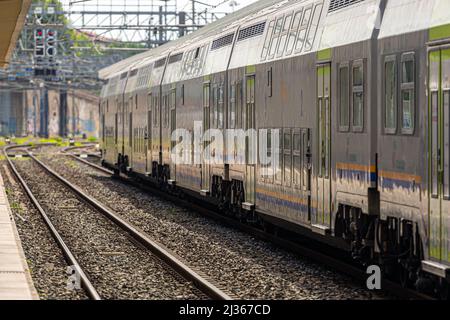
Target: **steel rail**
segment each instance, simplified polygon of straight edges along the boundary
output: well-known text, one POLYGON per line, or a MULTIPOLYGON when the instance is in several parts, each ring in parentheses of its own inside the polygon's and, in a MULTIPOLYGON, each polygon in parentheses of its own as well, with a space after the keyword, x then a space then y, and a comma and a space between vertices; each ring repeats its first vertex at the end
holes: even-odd
POLYGON ((25 181, 20 174, 8 155, 7 151, 14 149, 26 147, 31 147, 31 145, 26 146, 13 146, 7 147, 3 150, 9 166, 25 191, 28 196, 40 214, 58 245, 61 249, 65 258, 67 263, 74 268, 80 277, 81 285, 86 291, 89 297, 93 300, 101 300, 101 297, 78 262, 74 255, 69 248, 65 243, 62 237, 57 230, 53 224, 45 211, 42 207, 25 181))
POLYGON ((77 186, 73 184, 43 163, 32 154, 28 152, 28 156, 32 159, 51 175, 79 196, 80 198, 93 207, 129 234, 136 240, 158 257, 185 279, 191 282, 201 291, 209 297, 215 300, 232 300, 232 298, 213 284, 204 278, 174 255, 161 245, 151 239, 144 233, 140 231, 118 215, 107 208, 101 203, 87 194, 77 186))

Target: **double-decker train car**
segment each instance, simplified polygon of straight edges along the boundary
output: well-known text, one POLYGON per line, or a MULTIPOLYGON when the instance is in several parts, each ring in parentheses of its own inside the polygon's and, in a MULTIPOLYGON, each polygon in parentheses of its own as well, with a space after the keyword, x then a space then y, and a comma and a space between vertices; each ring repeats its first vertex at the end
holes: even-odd
POLYGON ((350 252, 353 258, 364 264, 380 264, 389 276, 398 278, 403 284, 448 295, 450 262, 450 3, 445 0, 261 0, 200 30, 168 44, 128 59, 103 70, 101 74, 107 81, 102 92, 101 109, 104 165, 115 170, 151 182, 175 194, 192 196, 216 205, 222 212, 262 226, 269 232, 279 229, 301 234, 350 252), (251 149, 255 139, 260 148, 265 135, 268 148, 252 162, 251 149), (199 127, 204 135, 198 139, 196 134, 199 127), (199 146, 205 147, 205 152, 199 154, 199 146))

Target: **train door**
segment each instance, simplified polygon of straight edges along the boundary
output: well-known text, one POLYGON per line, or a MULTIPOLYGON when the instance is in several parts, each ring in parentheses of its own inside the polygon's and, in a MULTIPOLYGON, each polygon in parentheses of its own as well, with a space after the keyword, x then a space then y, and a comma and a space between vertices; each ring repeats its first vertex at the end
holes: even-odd
POLYGON ((115 148, 114 149, 115 154, 113 155, 114 157, 114 161, 117 161, 118 155, 119 131, 119 108, 118 101, 116 100, 115 106, 115 110, 114 129, 114 144, 115 148))
MULTIPOLYGON (((211 87, 210 83, 205 83, 203 87, 203 132, 206 133, 210 128, 210 102, 211 98, 210 91, 211 87)), ((201 187, 203 192, 209 193, 210 189, 210 165, 209 160, 205 158, 204 150, 206 150, 207 144, 206 142, 203 143, 202 168, 202 185, 201 187)))
POLYGON ((126 165, 130 167, 132 166, 134 154, 133 149, 133 147, 136 142, 137 141, 134 141, 136 137, 133 133, 133 114, 134 104, 133 97, 130 97, 127 113, 128 121, 127 120, 128 128, 128 149, 126 154, 128 157, 127 162, 126 160, 126 165))
POLYGON ((127 132, 126 130, 127 137, 125 153, 124 153, 127 158, 125 160, 125 164, 127 167, 131 167, 133 162, 134 153, 133 150, 133 146, 135 142, 134 139, 137 137, 134 135, 133 124, 133 115, 134 101, 132 96, 128 99, 128 103, 126 111, 125 116, 127 120, 126 124, 127 126, 127 132))
POLYGON ((102 108, 101 119, 102 145, 102 150, 105 150, 107 146, 107 138, 108 140, 107 134, 106 123, 105 119, 106 107, 107 106, 106 102, 104 102, 102 108))
MULTIPOLYGON (((245 202, 255 205, 256 201, 256 194, 255 196, 256 183, 255 179, 256 175, 256 161, 254 161, 255 156, 254 153, 257 147, 251 144, 256 142, 251 140, 247 135, 245 144, 246 158, 246 171, 245 194, 245 202)), ((255 121, 255 76, 253 75, 247 77, 246 82, 246 117, 245 130, 256 130, 255 121)))
POLYGON ((121 138, 120 147, 122 157, 125 153, 125 146, 126 142, 125 141, 126 135, 125 130, 126 132, 127 115, 128 109, 128 102, 123 98, 122 100, 121 98, 121 103, 122 107, 120 112, 121 118, 121 133, 120 140, 121 138))
POLYGON ((429 227, 430 259, 450 263, 448 227, 450 220, 449 216, 450 208, 450 49, 429 51, 429 54, 429 147, 430 197, 429 222, 429 227))
POLYGON ((312 170, 311 161, 311 129, 301 129, 301 158, 300 160, 302 164, 302 170, 301 175, 302 179, 301 184, 303 193, 306 197, 308 206, 307 209, 307 220, 310 224, 311 220, 311 168, 312 170))
POLYGON ((315 219, 312 219, 312 223, 321 227, 320 229, 329 230, 331 223, 331 154, 330 150, 331 146, 331 114, 330 109, 331 103, 330 99, 331 95, 331 64, 325 64, 317 66, 317 91, 318 132, 317 147, 318 154, 317 191, 317 211, 315 219))
POLYGON ((153 117, 152 119, 153 103, 153 98, 152 93, 149 93, 147 97, 147 104, 148 108, 147 115, 147 122, 145 140, 146 138, 146 169, 147 175, 151 173, 152 169, 152 123, 153 117))
MULTIPOLYGON (((177 142, 176 141, 172 141, 172 133, 176 131, 177 127, 176 122, 176 88, 173 88, 170 93, 170 127, 169 138, 171 142, 170 143, 170 158, 175 147, 177 142)), ((176 180, 176 163, 172 161, 172 158, 170 161, 170 172, 171 178, 172 180, 176 180)))

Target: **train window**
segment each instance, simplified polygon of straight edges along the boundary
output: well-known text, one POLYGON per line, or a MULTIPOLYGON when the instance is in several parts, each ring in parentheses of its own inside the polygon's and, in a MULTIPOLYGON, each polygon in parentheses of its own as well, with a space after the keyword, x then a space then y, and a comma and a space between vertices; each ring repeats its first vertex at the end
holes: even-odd
MULTIPOLYGON (((171 109, 170 112, 170 122, 171 130, 170 135, 175 132, 177 128, 176 127, 176 109, 171 109)), ((176 145, 177 145, 176 141, 171 141, 171 150, 174 150, 176 145)))
POLYGON ((415 64, 414 53, 410 53, 402 55, 402 61, 401 96, 402 131, 403 134, 413 134, 415 125, 415 64))
MULTIPOLYGON (((210 129, 210 110, 211 88, 210 83, 205 83, 203 87, 203 131, 206 132, 210 129)), ((197 148, 193 148, 194 150, 194 159, 198 159, 200 156, 197 152, 197 148)), ((203 142, 203 147, 207 146, 207 142, 203 142)))
POLYGON ((171 109, 175 109, 176 107, 176 90, 175 88, 171 90, 170 108, 171 109))
POLYGON ((115 129, 114 133, 115 137, 114 136, 116 146, 118 143, 118 114, 115 114, 115 129))
POLYGON ((140 128, 136 128, 135 131, 136 129, 135 136, 135 141, 133 147, 135 150, 135 152, 140 152, 140 128))
POLYGON ((283 143, 284 149, 285 151, 289 151, 290 152, 292 146, 291 145, 291 133, 289 129, 285 129, 284 136, 284 145, 283 143))
POLYGON ((167 128, 168 116, 169 97, 171 97, 167 94, 165 94, 163 98, 162 115, 162 126, 165 128, 167 128))
POLYGON ((284 158, 284 180, 285 186, 291 187, 292 173, 292 156, 290 152, 289 153, 285 153, 284 158))
POLYGON ((159 108, 158 104, 157 97, 154 97, 153 99, 153 103, 154 109, 155 109, 153 113, 154 113, 154 120, 153 122, 155 127, 158 123, 157 121, 158 117, 159 108))
POLYGON ((283 158, 283 151, 282 153, 283 147, 283 138, 282 129, 277 129, 278 133, 279 140, 279 144, 277 149, 274 149, 275 156, 278 157, 278 161, 274 163, 274 170, 273 168, 275 175, 275 183, 279 185, 283 184, 282 183, 282 178, 283 158))
POLYGON ((118 115, 118 124, 122 124, 122 110, 121 103, 116 100, 117 111, 118 115))
POLYGON ((268 29, 266 34, 266 38, 264 44, 261 56, 261 59, 264 60, 267 58, 268 52, 269 47, 273 32, 275 23, 275 20, 272 20, 269 24, 268 29))
POLYGON ((385 63, 385 125, 385 133, 390 134, 395 134, 397 129, 397 89, 396 91, 397 85, 396 57, 392 56, 386 58, 385 63))
MULTIPOLYGON (((272 129, 268 129, 267 132, 267 156, 271 158, 272 158, 272 129)), ((267 163, 266 170, 266 176, 265 181, 269 183, 273 183, 273 176, 274 178, 272 167, 272 163, 267 163)))
POLYGON ((289 36, 288 42, 286 48, 286 54, 289 55, 292 53, 295 43, 297 37, 297 33, 299 28, 303 12, 303 9, 299 10, 301 11, 296 12, 293 21, 289 36))
POLYGON ((205 108, 210 106, 210 86, 208 85, 204 85, 203 96, 203 105, 205 108))
POLYGON ((236 84, 232 84, 231 86, 230 95, 230 110, 229 117, 230 125, 230 129, 235 129, 236 127, 236 84))
POLYGON ((132 112, 130 112, 129 115, 129 126, 128 130, 129 134, 129 147, 131 148, 133 145, 133 139, 132 132, 133 128, 132 121, 132 112))
POLYGON ((291 186, 292 180, 292 137, 291 130, 289 129, 285 129, 284 132, 284 141, 283 145, 284 151, 284 182, 285 186, 291 186))
POLYGON ((152 103, 153 105, 153 100, 152 95, 150 92, 147 96, 147 108, 148 110, 152 110, 153 108, 152 103))
POLYGON ((293 184, 296 188, 300 188, 301 186, 301 154, 301 136, 299 131, 295 131, 293 137, 293 184))
POLYGON ((161 125, 164 129, 166 127, 166 123, 167 101, 167 94, 164 94, 162 98, 161 115, 161 125))
POLYGON ((273 69, 271 66, 270 68, 267 72, 267 81, 268 93, 268 97, 272 97, 273 95, 273 69))
POLYGON ((273 34, 269 50, 269 59, 271 59, 275 56, 276 50, 279 40, 283 25, 283 17, 282 17, 277 20, 273 34))
POLYGON ((310 191, 311 187, 310 182, 310 161, 311 157, 310 153, 311 153, 310 147, 311 149, 310 142, 310 129, 303 129, 302 132, 302 167, 303 171, 302 178, 302 182, 303 190, 306 191, 310 191))
POLYGON ((218 86, 218 120, 217 122, 219 130, 224 128, 224 88, 222 84, 219 88, 218 86))
POLYGON ((323 6, 322 4, 318 4, 315 8, 313 17, 305 45, 304 51, 311 51, 319 24, 323 6))
POLYGON ((218 88, 219 87, 215 86, 212 91, 212 98, 213 102, 212 107, 213 109, 211 113, 211 120, 212 128, 217 128, 218 122, 218 88))
POLYGON ((195 50, 195 55, 194 59, 198 59, 200 55, 200 50, 201 48, 200 47, 195 50))
POLYGON ((295 48, 296 53, 297 52, 301 52, 302 49, 305 41, 306 35, 307 32, 310 19, 311 18, 312 8, 309 8, 305 10, 305 14, 303 16, 302 22, 299 31, 297 35, 297 40, 295 48))
POLYGON ((124 105, 124 109, 123 114, 124 112, 123 120, 123 122, 126 126, 128 123, 128 117, 126 116, 128 112, 129 103, 127 102, 125 102, 124 105))
POLYGON ((364 78, 363 65, 360 61, 354 64, 352 74, 352 93, 353 115, 353 132, 362 132, 364 128, 364 78))
POLYGON ((349 92, 350 80, 349 69, 349 65, 342 65, 339 70, 339 114, 340 112, 339 121, 339 130, 342 132, 347 132, 349 129, 350 123, 350 115, 349 92))
POLYGON ((243 103, 242 98, 243 100, 243 94, 242 90, 243 90, 241 81, 238 81, 236 85, 236 128, 243 128, 243 124, 244 120, 242 107, 243 103))
POLYGON ((290 15, 287 15, 284 22, 282 31, 280 39, 278 46, 277 53, 277 57, 281 57, 283 54, 285 50, 286 44, 286 42, 290 28, 292 20, 292 14, 288 14, 290 15))
MULTIPOLYGON (((267 171, 268 151, 267 153, 269 142, 270 141, 266 140, 266 147, 265 153, 260 154, 260 176, 262 181, 265 181, 266 178, 268 173, 267 171)), ((270 130, 271 129, 261 129, 259 130, 260 138, 260 145, 263 144, 263 140, 260 137, 265 136, 267 140, 268 138, 268 134, 270 130)))
POLYGON ((170 119, 169 116, 171 108, 172 100, 172 95, 170 94, 168 94, 166 100, 165 120, 165 127, 168 128, 169 128, 169 123, 170 119))
POLYGON ((180 92, 181 100, 181 105, 184 105, 185 103, 185 86, 183 83, 181 86, 181 94, 180 92))

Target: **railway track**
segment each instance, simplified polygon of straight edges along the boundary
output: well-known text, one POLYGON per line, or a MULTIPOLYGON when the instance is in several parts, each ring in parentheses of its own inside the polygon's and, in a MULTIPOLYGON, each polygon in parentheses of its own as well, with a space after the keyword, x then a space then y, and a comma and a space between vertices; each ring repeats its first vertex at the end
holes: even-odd
MULTIPOLYGON (((82 210, 78 210, 76 214, 84 214, 89 211, 94 211, 104 217, 119 230, 113 237, 116 241, 125 235, 135 247, 124 251, 123 255, 133 255, 134 251, 139 252, 144 251, 147 256, 150 251, 154 261, 159 261, 160 272, 169 273, 184 286, 192 286, 198 293, 198 299, 208 298, 218 300, 231 300, 232 298, 198 273, 189 267, 159 244, 121 218, 102 204, 62 177, 39 160, 28 150, 31 146, 22 147, 13 146, 5 148, 5 153, 10 155, 6 158, 11 169, 40 213, 56 241, 63 251, 68 263, 74 267, 80 276, 81 283, 91 299, 98 300, 103 298, 101 290, 94 286, 91 273, 82 267, 83 263, 78 261, 75 254, 71 251, 69 243, 57 228, 52 220, 59 220, 60 218, 47 211, 42 204, 42 195, 36 195, 36 191, 32 188, 9 156, 19 155, 29 157, 42 171, 39 175, 44 174, 51 178, 44 184, 50 184, 51 179, 64 190, 65 197, 79 199, 82 203, 82 210), (15 151, 14 155, 10 154, 11 150, 15 151)), ((193 299, 192 294, 180 298, 193 299)), ((183 290, 178 289, 173 291, 178 293, 183 290)), ((136 256, 140 262, 143 257, 136 256)), ((167 276, 159 281, 167 280, 167 276)), ((112 231, 104 230, 105 234, 112 231)), ((99 233, 103 231, 97 229, 99 233)))
MULTIPOLYGON (((37 209, 48 228, 53 237, 62 251, 66 260, 69 265, 71 265, 80 276, 81 284, 83 288, 86 292, 89 297, 93 300, 101 300, 100 296, 96 289, 87 276, 85 272, 77 260, 74 255, 66 244, 62 237, 53 224, 51 220, 25 181, 20 174, 8 155, 8 151, 16 147, 10 147, 5 149, 5 153, 8 164, 10 168, 13 172, 33 204, 37 209)), ((23 154, 27 151, 22 150, 23 154)))
MULTIPOLYGON (((339 272, 347 275, 359 282, 365 282, 368 277, 367 273, 363 269, 348 261, 337 258, 335 254, 326 251, 328 248, 321 247, 317 249, 313 249, 309 246, 302 244, 302 241, 294 241, 271 234, 250 225, 241 223, 234 219, 220 214, 201 205, 187 201, 171 195, 147 184, 144 185, 125 176, 121 175, 118 179, 125 183, 142 189, 182 207, 193 210, 226 225, 242 231, 262 240, 267 241, 296 254, 307 257, 318 263, 326 265, 339 272)), ((383 290, 392 294, 401 299, 420 300, 435 300, 431 296, 423 294, 411 289, 402 287, 401 285, 388 279, 382 279, 382 286, 383 290)), ((78 148, 63 149, 63 153, 72 158, 88 166, 105 174, 113 175, 113 172, 78 156, 69 152, 78 148)))

